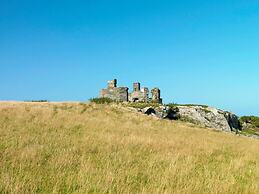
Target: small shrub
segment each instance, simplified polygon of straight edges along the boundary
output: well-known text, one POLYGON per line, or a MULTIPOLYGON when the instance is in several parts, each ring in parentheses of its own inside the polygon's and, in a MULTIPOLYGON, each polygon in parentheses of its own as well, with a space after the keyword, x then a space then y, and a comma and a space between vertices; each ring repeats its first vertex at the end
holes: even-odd
POLYGON ((109 104, 113 102, 115 102, 115 101, 109 98, 103 97, 101 98, 91 98, 89 101, 93 103, 100 104, 109 104))
POLYGON ((132 102, 127 104, 129 107, 138 108, 142 109, 147 107, 151 107, 156 108, 154 107, 158 107, 162 104, 157 103, 147 102, 132 102))
POLYGON ((195 106, 199 106, 203 108, 208 108, 208 106, 207 105, 193 104, 182 104, 174 103, 170 103, 166 105, 172 108, 178 106, 185 106, 190 107, 195 106))

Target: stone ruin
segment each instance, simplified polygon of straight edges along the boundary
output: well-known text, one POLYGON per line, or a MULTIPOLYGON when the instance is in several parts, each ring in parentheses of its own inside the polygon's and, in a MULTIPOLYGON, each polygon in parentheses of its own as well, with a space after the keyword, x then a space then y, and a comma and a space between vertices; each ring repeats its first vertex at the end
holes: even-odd
POLYGON ((176 105, 173 107, 166 105, 162 105, 162 98, 161 100, 160 93, 160 88, 153 88, 151 91, 151 99, 149 96, 149 89, 146 87, 141 88, 139 82, 133 83, 133 91, 129 94, 129 87, 117 87, 117 81, 115 78, 114 80, 108 81, 108 85, 106 89, 102 89, 100 93, 100 97, 105 97, 116 101, 125 102, 151 102, 160 103, 161 105, 157 106, 152 106, 152 104, 147 104, 147 106, 143 108, 135 108, 136 111, 162 119, 178 120, 179 119, 210 128, 230 132, 237 132, 238 130, 242 130, 242 127, 237 116, 227 111, 223 111, 212 107, 199 105, 176 105))
POLYGON ((153 88, 151 91, 152 96, 153 97, 149 98, 149 89, 146 87, 141 88, 139 82, 133 83, 133 91, 130 93, 128 92, 129 88, 127 87, 117 87, 117 81, 118 80, 114 79, 110 81, 108 81, 108 85, 106 89, 102 89, 100 93, 100 97, 104 97, 109 98, 116 101, 129 102, 147 102, 162 103, 162 100, 160 96, 160 89, 158 88, 153 88))

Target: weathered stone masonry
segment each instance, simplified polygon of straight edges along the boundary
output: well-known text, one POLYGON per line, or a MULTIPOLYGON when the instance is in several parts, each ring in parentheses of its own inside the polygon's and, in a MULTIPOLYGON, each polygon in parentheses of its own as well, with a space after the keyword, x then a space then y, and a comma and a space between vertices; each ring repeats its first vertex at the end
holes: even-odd
POLYGON ((115 78, 114 80, 108 81, 108 85, 107 89, 102 89, 100 93, 100 97, 105 97, 109 98, 113 100, 120 101, 128 101, 128 88, 126 87, 117 87, 117 81, 115 78))
POLYGON ((128 87, 117 87, 117 81, 115 78, 114 80, 108 81, 108 85, 106 89, 102 89, 100 93, 100 97, 105 97, 109 98, 113 100, 120 101, 139 102, 149 102, 162 103, 162 100, 160 96, 160 90, 159 88, 155 88, 151 90, 152 97, 150 99, 149 96, 149 90, 147 87, 141 88, 139 82, 133 83, 133 90, 130 94, 128 91, 129 90, 128 87))

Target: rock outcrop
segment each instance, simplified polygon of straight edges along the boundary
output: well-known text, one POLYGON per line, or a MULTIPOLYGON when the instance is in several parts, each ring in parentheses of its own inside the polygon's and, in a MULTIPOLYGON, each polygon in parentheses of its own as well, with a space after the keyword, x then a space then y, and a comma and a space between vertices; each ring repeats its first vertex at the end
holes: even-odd
POLYGON ((142 112, 142 113, 155 116, 162 119, 178 120, 178 119, 202 125, 206 127, 213 128, 218 130, 227 131, 229 132, 234 131, 241 130, 241 126, 238 118, 236 115, 226 111, 224 111, 211 107, 197 105, 190 106, 185 105, 179 106, 181 105, 172 107, 167 106, 149 107, 147 107, 139 110, 142 112))
POLYGON ((179 110, 176 108, 172 108, 168 106, 161 106, 157 107, 148 107, 141 109, 141 112, 145 113, 143 114, 152 115, 162 119, 166 119, 175 120, 179 119, 179 110))
POLYGON ((181 119, 185 120, 185 119, 198 124, 201 124, 207 127, 217 129, 224 131, 234 131, 242 129, 237 116, 229 112, 220 110, 212 107, 202 106, 177 106, 179 110, 179 114, 181 119))

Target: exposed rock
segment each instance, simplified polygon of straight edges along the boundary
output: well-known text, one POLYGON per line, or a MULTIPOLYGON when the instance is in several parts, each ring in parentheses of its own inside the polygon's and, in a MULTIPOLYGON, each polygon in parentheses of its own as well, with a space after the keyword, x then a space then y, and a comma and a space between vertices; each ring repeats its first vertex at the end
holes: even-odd
POLYGON ((156 112, 155 109, 152 107, 148 107, 144 108, 140 111, 143 113, 149 115, 154 114, 155 116, 156 112))
POLYGON ((207 127, 208 127, 225 131, 233 131, 240 130, 241 128, 239 121, 237 116, 229 112, 220 110, 212 107, 198 106, 177 106, 179 110, 180 117, 184 119, 190 120, 196 123, 201 124, 207 127))
POLYGON ((152 115, 162 119, 166 119, 175 120, 179 119, 203 125, 207 127, 225 131, 232 131, 241 130, 241 126, 237 116, 229 112, 220 110, 212 107, 202 106, 176 106, 172 108, 173 107, 165 106, 160 106, 158 107, 147 107, 142 109, 141 111, 145 114, 152 115))
POLYGON ((242 122, 241 125, 242 125, 242 129, 245 129, 243 130, 248 129, 249 129, 253 127, 251 123, 242 122))
POLYGON ((179 112, 177 108, 174 109, 167 106, 160 106, 158 107, 147 107, 142 109, 142 112, 145 114, 149 115, 153 115, 159 118, 164 119, 177 120, 179 117, 179 112))
POLYGON ((226 118, 231 129, 231 131, 240 130, 242 129, 242 126, 239 120, 238 116, 235 115, 235 114, 228 112, 224 112, 223 110, 224 114, 225 118, 226 118))

